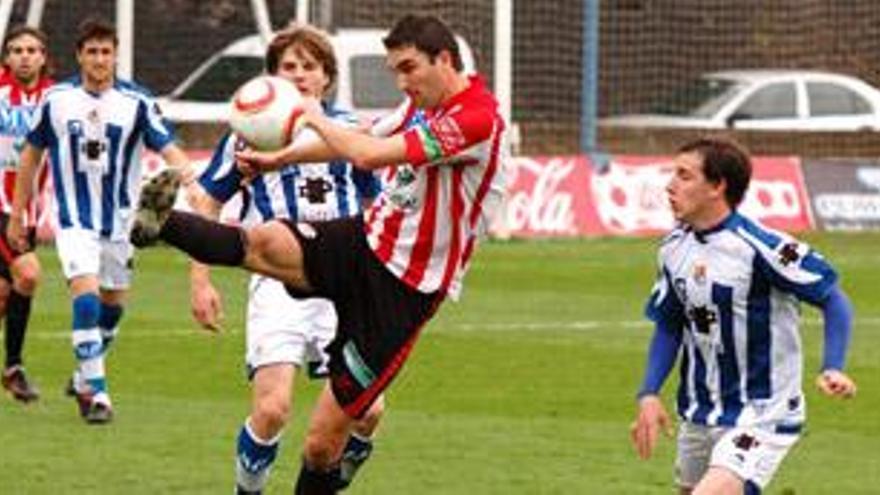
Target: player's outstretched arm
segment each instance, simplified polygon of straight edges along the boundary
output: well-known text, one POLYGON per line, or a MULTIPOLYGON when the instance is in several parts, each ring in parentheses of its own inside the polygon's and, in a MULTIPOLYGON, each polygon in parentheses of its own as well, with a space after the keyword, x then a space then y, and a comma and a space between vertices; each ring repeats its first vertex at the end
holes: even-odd
POLYGON ((817 387, 828 396, 846 398, 854 397, 857 388, 855 382, 843 372, 847 352, 851 338, 853 312, 851 304, 846 295, 839 286, 835 285, 821 304, 824 324, 824 347, 822 371, 816 381, 817 387))
POLYGON ((43 149, 38 148, 28 142, 21 153, 19 169, 17 173, 14 191, 12 209, 6 235, 12 247, 22 253, 28 249, 27 233, 24 216, 32 195, 36 174, 43 155, 43 149))

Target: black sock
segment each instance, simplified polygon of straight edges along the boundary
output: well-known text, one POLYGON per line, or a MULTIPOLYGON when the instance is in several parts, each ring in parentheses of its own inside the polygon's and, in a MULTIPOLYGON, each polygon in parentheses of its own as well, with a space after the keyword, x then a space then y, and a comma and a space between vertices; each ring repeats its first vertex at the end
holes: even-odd
POLYGON ((232 266, 240 266, 243 262, 245 254, 245 234, 242 229, 206 219, 197 215, 175 210, 170 215, 163 225, 160 234, 160 238, 175 247, 185 252, 198 261, 206 264, 232 266))
POLYGON ((6 332, 5 336, 6 368, 16 365, 22 364, 22 351, 24 343, 27 326, 30 316, 32 298, 20 293, 13 288, 10 293, 7 303, 5 327, 6 332))
POLYGON ((336 495, 339 475, 339 467, 334 468, 329 471, 320 471, 309 468, 303 459, 300 471, 294 491, 294 495, 336 495))

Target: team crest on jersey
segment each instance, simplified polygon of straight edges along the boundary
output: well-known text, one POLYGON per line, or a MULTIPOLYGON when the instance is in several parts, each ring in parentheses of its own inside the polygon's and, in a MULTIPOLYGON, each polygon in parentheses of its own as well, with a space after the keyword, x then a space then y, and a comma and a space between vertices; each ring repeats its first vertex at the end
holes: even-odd
POLYGON ((304 238, 309 239, 315 239, 317 236, 317 232, 315 228, 309 223, 304 222, 300 222, 296 224, 296 226, 298 231, 304 238))
POLYGON ((779 251, 779 262, 784 266, 788 266, 793 263, 796 263, 801 257, 799 249, 798 243, 794 242, 784 244, 779 251))
POLYGON ((741 450, 746 451, 750 450, 759 446, 760 442, 753 436, 743 433, 733 438, 733 443, 736 448, 741 450))

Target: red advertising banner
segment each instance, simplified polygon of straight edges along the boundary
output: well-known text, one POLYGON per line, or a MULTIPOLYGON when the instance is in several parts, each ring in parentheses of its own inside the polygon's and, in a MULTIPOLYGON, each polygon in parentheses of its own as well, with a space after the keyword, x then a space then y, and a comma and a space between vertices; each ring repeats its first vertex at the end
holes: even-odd
MULTIPOLYGON (((601 172, 597 172, 585 156, 567 157, 518 157, 511 160, 508 181, 509 194, 504 216, 509 233, 514 236, 525 237, 597 235, 638 235, 662 233, 674 227, 674 219, 668 205, 665 189, 672 172, 671 157, 614 156, 601 172)), ((755 158, 751 185, 740 210, 772 227, 794 232, 809 229, 813 226, 800 160, 794 157, 755 158)))

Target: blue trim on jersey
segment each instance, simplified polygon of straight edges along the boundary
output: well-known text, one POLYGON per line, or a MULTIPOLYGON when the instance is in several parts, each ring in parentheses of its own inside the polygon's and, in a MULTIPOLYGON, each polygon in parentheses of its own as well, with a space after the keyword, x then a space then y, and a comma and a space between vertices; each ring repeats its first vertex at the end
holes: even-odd
POLYGON ((69 150, 73 174, 75 195, 77 202, 77 217, 81 226, 87 229, 93 229, 91 213, 91 196, 88 183, 88 178, 86 174, 80 170, 79 156, 79 141, 80 135, 71 133, 69 137, 69 150))
POLYGON ((672 368, 679 353, 683 336, 681 326, 671 327, 662 319, 656 323, 654 332, 649 349, 648 360, 642 385, 637 395, 640 399, 644 395, 653 395, 658 393, 672 368))
POLYGON ((697 403, 697 408, 690 420, 698 424, 707 424, 707 417, 714 407, 708 387, 706 386, 707 378, 707 369, 705 360, 696 346, 691 346, 694 350, 694 383, 695 385, 694 390, 697 403))
POLYGON ((271 206, 271 202, 263 176, 257 176, 252 180, 251 184, 253 191, 253 202, 262 217, 263 221, 267 221, 274 218, 274 214, 271 206))
POLYGON ((372 199, 376 198, 381 190, 381 183, 374 173, 370 171, 357 168, 352 166, 352 181, 354 182, 356 190, 358 194, 358 200, 361 201, 365 199, 372 199))
POLYGON ((102 195, 101 202, 102 206, 101 215, 101 236, 107 238, 111 236, 113 228, 114 210, 114 187, 118 165, 118 153, 120 145, 121 137, 123 131, 121 127, 109 123, 106 128, 106 136, 109 141, 109 153, 108 170, 102 177, 102 195))
POLYGON ((131 200, 128 190, 128 179, 133 157, 133 151, 143 131, 143 125, 144 119, 142 113, 146 109, 140 105, 137 108, 137 114, 135 118, 135 124, 126 141, 123 157, 123 163, 119 187, 119 203, 121 208, 131 208, 131 200))
POLYGON ((681 415, 682 418, 690 406, 690 398, 689 398, 687 385, 692 366, 687 346, 681 353, 681 361, 679 367, 679 387, 677 393, 677 406, 680 417, 681 415))
POLYGON ((234 138, 231 133, 226 133, 220 140, 215 148, 210 161, 206 168, 199 177, 198 182, 203 188, 213 199, 222 204, 227 202, 230 199, 242 188, 240 187, 243 176, 235 166, 230 166, 223 175, 218 176, 218 172, 223 168, 226 163, 227 153, 227 148, 233 144, 234 138))
POLYGON ((772 250, 777 248, 782 241, 781 237, 774 233, 766 230, 762 228, 755 223, 744 217, 737 215, 736 217, 736 221, 730 224, 731 229, 739 227, 743 228, 746 232, 758 240, 768 248, 772 250))
POLYGON ((298 205, 296 187, 296 179, 300 174, 299 168, 294 166, 279 171, 280 178, 287 208, 289 218, 294 219, 298 219, 298 205))
POLYGON ((736 346, 734 336, 733 291, 732 287, 716 284, 712 284, 712 301, 718 309, 718 315, 722 347, 722 351, 718 357, 720 369, 720 387, 722 407, 722 413, 718 420, 719 425, 734 426, 742 410, 743 406, 740 396, 740 372, 736 356, 736 346))
POLYGON ((677 294, 674 289, 671 275, 664 265, 661 273, 658 277, 658 283, 663 283, 666 289, 665 294, 662 300, 658 300, 663 292, 660 287, 652 292, 645 307, 644 314, 652 321, 667 320, 671 322, 679 322, 679 326, 684 324, 685 316, 684 307, 677 294))
MULTIPOLYGON (((347 217, 351 215, 351 208, 349 204, 349 200, 347 190, 348 190, 346 177, 348 174, 349 167, 347 163, 341 160, 334 160, 328 163, 328 172, 333 178, 336 191, 337 206, 341 217, 347 217)), ((356 205, 355 212, 358 209, 356 205)))
POLYGON ((770 298, 771 288, 768 280, 763 276, 769 267, 764 266, 767 262, 757 254, 753 259, 752 278, 747 299, 747 399, 766 399, 771 397, 772 390, 771 383, 771 358, 772 352, 771 323, 770 319, 772 310, 770 298))

